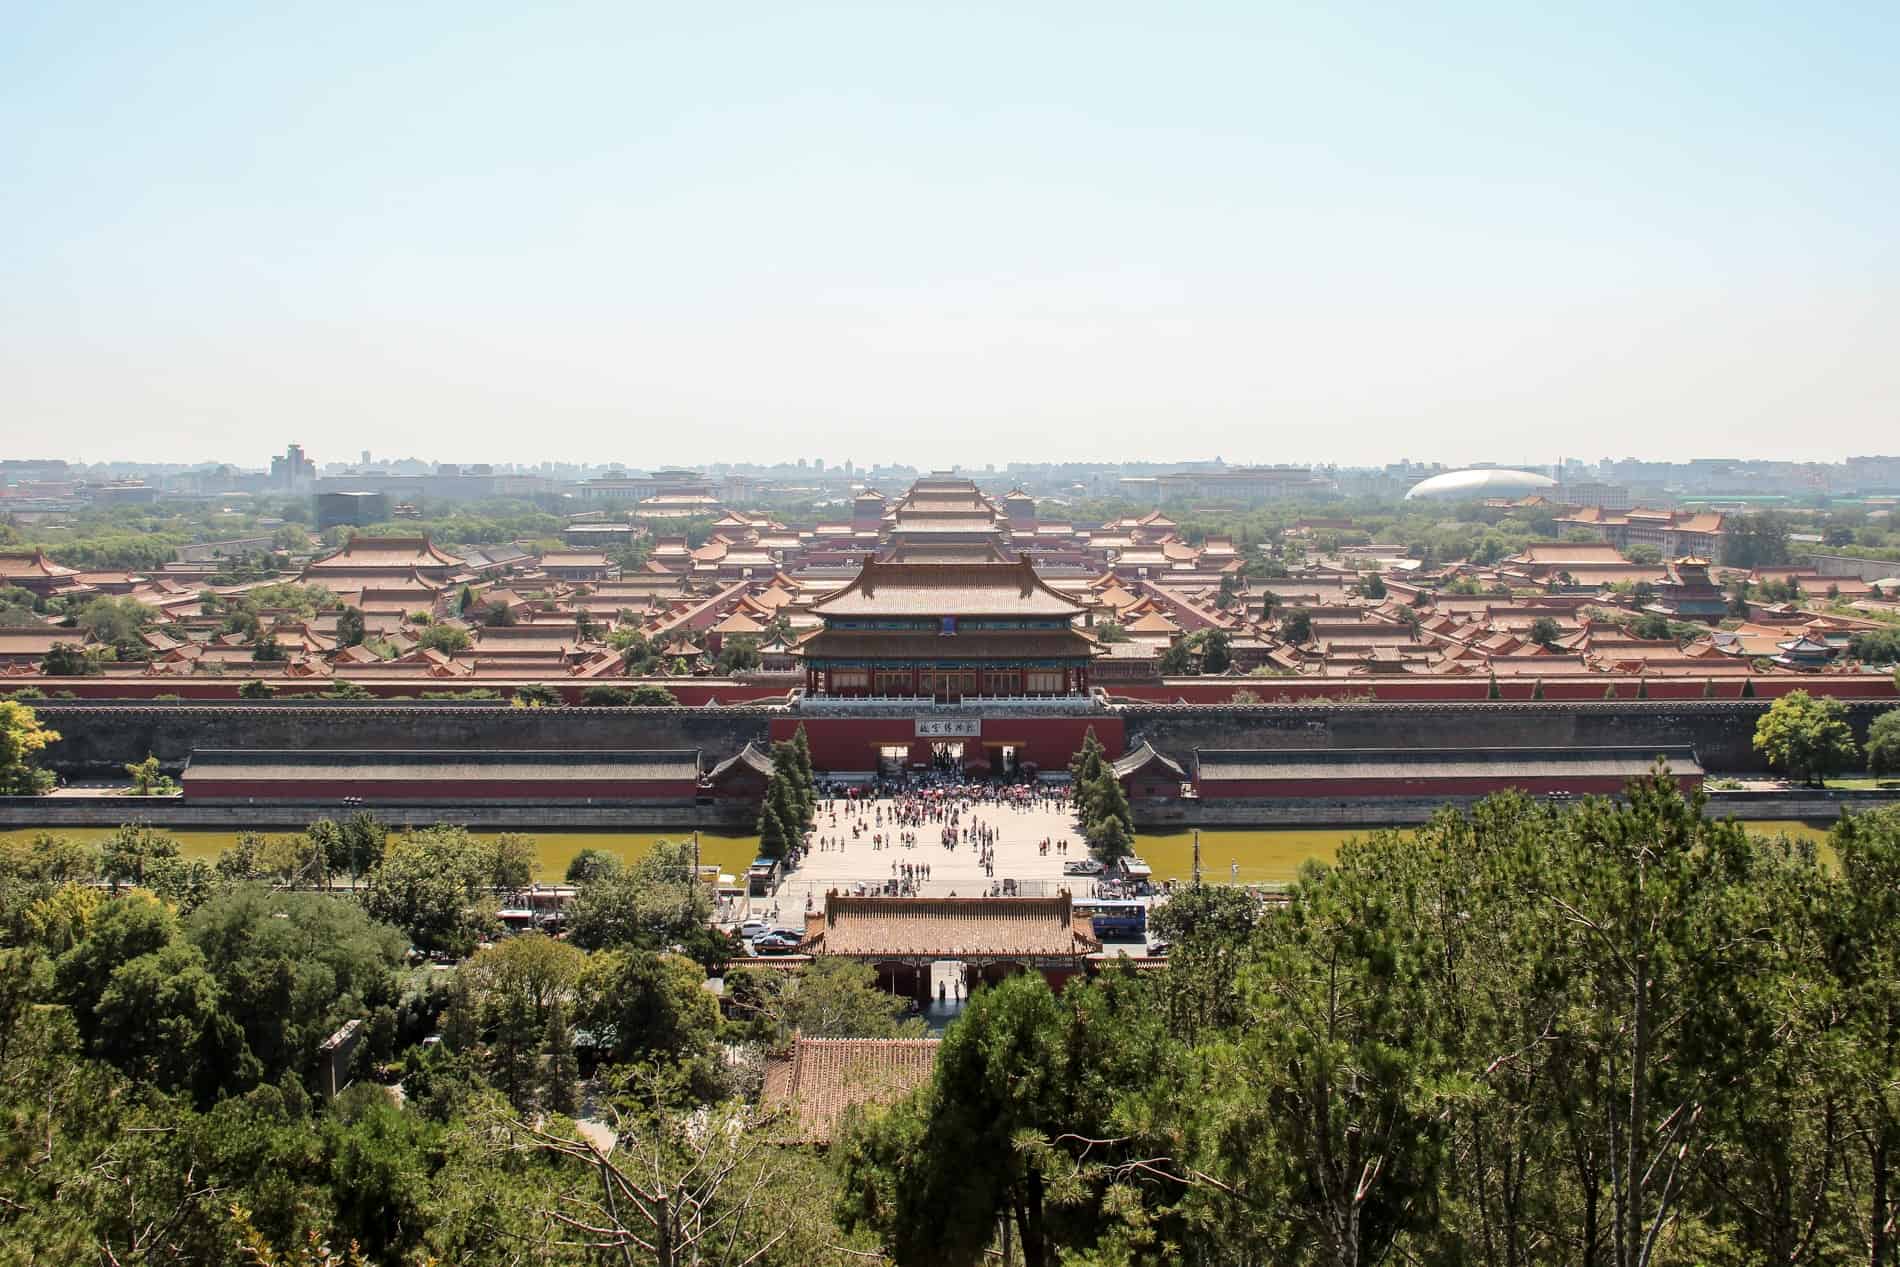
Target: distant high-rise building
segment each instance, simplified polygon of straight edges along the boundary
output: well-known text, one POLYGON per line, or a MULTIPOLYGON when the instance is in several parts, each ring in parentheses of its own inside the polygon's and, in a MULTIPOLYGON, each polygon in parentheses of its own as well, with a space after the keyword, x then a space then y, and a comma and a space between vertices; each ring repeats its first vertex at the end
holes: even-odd
POLYGON ((309 488, 314 481, 316 474, 315 464, 305 455, 301 445, 293 443, 287 446, 286 454, 272 459, 271 470, 271 482, 275 487, 288 490, 301 490, 309 488))

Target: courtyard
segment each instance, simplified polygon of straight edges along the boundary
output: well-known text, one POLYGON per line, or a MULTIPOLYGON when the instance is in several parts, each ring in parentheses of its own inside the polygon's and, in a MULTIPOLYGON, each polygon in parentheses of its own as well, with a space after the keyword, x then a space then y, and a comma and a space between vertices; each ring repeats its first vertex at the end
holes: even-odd
POLYGON ((1089 857, 1065 789, 949 782, 918 787, 894 796, 820 799, 805 855, 779 886, 777 923, 794 926, 807 908, 821 909, 826 892, 884 892, 895 882, 900 892, 926 896, 984 896, 1011 889, 1023 895, 1052 895, 1064 887, 1080 898, 1091 895, 1095 882, 1089 877, 1064 875, 1063 865, 1089 857), (946 831, 957 834, 954 846, 945 840, 946 831))

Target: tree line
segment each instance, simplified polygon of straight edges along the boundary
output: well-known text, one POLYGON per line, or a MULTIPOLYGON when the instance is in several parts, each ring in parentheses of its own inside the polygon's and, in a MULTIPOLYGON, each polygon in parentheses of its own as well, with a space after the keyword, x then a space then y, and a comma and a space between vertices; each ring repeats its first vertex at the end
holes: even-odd
POLYGON ((1380 832, 1342 847, 1336 865, 1307 867, 1281 907, 1263 907, 1236 888, 1190 887, 1155 913, 1157 932, 1173 941, 1166 971, 1115 970, 1055 993, 1031 973, 980 994, 943 1044, 932 1083, 893 1107, 860 1115, 839 1148, 841 1224, 873 1233, 898 1264, 976 1264, 999 1252, 1026 1264, 1598 1264, 1603 1265, 1894 1262, 1900 1098, 1900 811, 1843 819, 1829 836, 1831 864, 1809 843, 1751 836, 1736 823, 1715 821, 1660 768, 1616 803, 1597 799, 1562 807, 1506 793, 1412 833, 1380 832))
POLYGON ((860 964, 753 972, 717 932, 689 843, 664 844, 631 864, 595 850, 574 859, 567 935, 494 938, 496 893, 532 871, 529 842, 444 828, 390 833, 367 816, 290 835, 243 838, 216 860, 183 860, 165 833, 129 826, 97 846, 49 834, 0 849, 0 1262, 336 1263, 506 1263, 899 1264, 903 1267, 1209 1265, 1894 1263, 1900 1107, 1900 810, 1842 818, 1822 848, 1720 822, 1660 768, 1618 800, 1556 804, 1506 793, 1410 832, 1375 832, 1305 870, 1279 901, 1231 886, 1187 886, 1154 912, 1166 967, 1110 966, 1055 993, 1032 971, 980 991, 944 1039, 931 1083, 895 1105, 852 1113, 828 1154, 779 1144, 758 1099, 761 1059, 792 1036, 900 1037, 918 1027, 860 964), (325 1039, 358 1021, 351 1089, 324 1096, 325 1039), (328 869, 329 892, 282 888, 328 869))
POLYGON ((0 1262, 323 1263, 598 1263, 606 1233, 577 1235, 572 1220, 595 1217, 589 1186, 601 1169, 560 1151, 577 1145, 573 1117, 609 1125, 616 1139, 612 1168, 640 1158, 639 1191, 685 1194, 678 1207, 662 1202, 611 1233, 699 1255, 630 1261, 790 1264, 864 1262, 870 1238, 843 1233, 828 1216, 834 1181, 817 1158, 781 1153, 756 1103, 763 1058, 796 1033, 884 1038, 917 1032, 866 967, 840 962, 798 977, 726 967, 737 946, 710 926, 711 901, 689 842, 663 842, 632 863, 595 850, 581 855, 568 874, 579 890, 560 940, 535 932, 495 940, 497 890, 525 880, 533 848, 523 837, 476 838, 452 826, 396 834, 363 817, 294 834, 244 837, 214 860, 181 860, 175 838, 132 825, 97 845, 49 834, 0 844, 0 1227, 0 1262), (337 865, 358 877, 353 889, 287 890, 337 865), (344 1034, 343 1093, 326 1096, 344 1034), (706 988, 711 972, 723 972, 728 1004, 706 988))

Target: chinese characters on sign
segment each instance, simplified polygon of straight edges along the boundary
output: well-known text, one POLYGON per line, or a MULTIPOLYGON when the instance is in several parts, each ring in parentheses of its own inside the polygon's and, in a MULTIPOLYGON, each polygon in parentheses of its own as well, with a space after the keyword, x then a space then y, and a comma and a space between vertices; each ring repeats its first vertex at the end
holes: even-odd
POLYGON ((915 724, 915 736, 919 738, 975 738, 981 735, 981 718, 961 718, 935 719, 917 718, 915 724))

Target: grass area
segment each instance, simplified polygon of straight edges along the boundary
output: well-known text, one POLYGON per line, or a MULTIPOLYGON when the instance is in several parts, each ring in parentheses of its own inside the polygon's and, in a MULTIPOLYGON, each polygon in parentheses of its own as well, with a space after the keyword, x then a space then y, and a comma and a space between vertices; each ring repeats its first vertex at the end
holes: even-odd
MULTIPOLYGON (((584 849, 593 848, 611 852, 630 862, 639 858, 658 841, 690 838, 691 833, 632 833, 608 831, 522 833, 535 839, 538 863, 535 879, 541 883, 560 883, 571 860, 584 849)), ((718 865, 723 873, 740 876, 756 855, 757 836, 718 836, 701 833, 702 862, 718 865)), ((234 844, 239 832, 181 829, 170 833, 179 839, 184 857, 211 859, 234 844)), ((12 840, 26 841, 46 830, 79 841, 98 841, 113 835, 113 828, 74 828, 0 830, 0 842, 12 840)), ((477 831, 476 836, 502 833, 477 831)), ((267 835, 291 833, 263 832, 267 835)))
MULTIPOLYGON (((1328 829, 1214 830, 1201 832, 1203 876, 1210 882, 1285 884, 1295 880, 1300 866, 1308 860, 1333 861, 1344 842, 1374 829, 1328 829)), ((584 848, 604 849, 632 862, 660 840, 687 838, 691 833, 632 833, 608 831, 522 833, 535 839, 538 861, 537 882, 560 883, 570 862, 584 848)), ((1157 880, 1187 880, 1192 874, 1193 834, 1179 833, 1138 835, 1136 850, 1150 865, 1157 880)), ((723 873, 740 876, 757 852, 757 836, 723 836, 701 833, 701 857, 707 865, 717 864, 723 873)), ((176 830, 186 857, 210 859, 236 842, 236 831, 176 830)), ((1826 827, 1798 822, 1745 821, 1742 825, 1754 834, 1825 842, 1826 827)), ((100 840, 113 834, 106 828, 44 829, 82 841, 100 840)), ((30 840, 40 829, 0 830, 0 842, 30 840)))
POLYGON ((1851 790, 1900 791, 1900 778, 1856 777, 1858 778, 1830 778, 1825 781, 1825 786, 1830 789, 1851 790))
MULTIPOLYGON (((1356 829, 1296 829, 1245 831, 1205 831, 1201 832, 1203 877, 1210 882, 1237 880, 1242 883, 1283 884, 1295 881, 1300 866, 1307 861, 1333 862, 1345 841, 1369 834, 1374 828, 1356 829)), ((1137 837, 1136 852, 1149 863, 1157 880, 1173 878, 1185 881, 1192 876, 1193 834, 1187 832, 1171 834, 1145 834, 1137 837)), ((1800 822, 1754 820, 1741 823, 1751 834, 1769 837, 1782 836, 1824 844, 1827 828, 1800 822)))
MULTIPOLYGON (((1294 880, 1301 865, 1309 860, 1333 861, 1342 842, 1366 832, 1332 829, 1249 830, 1203 831, 1201 835, 1203 877, 1206 881, 1281 884, 1294 880)), ((1177 879, 1185 882, 1192 877, 1193 833, 1145 834, 1137 836, 1136 851, 1151 867, 1156 880, 1177 879)))

